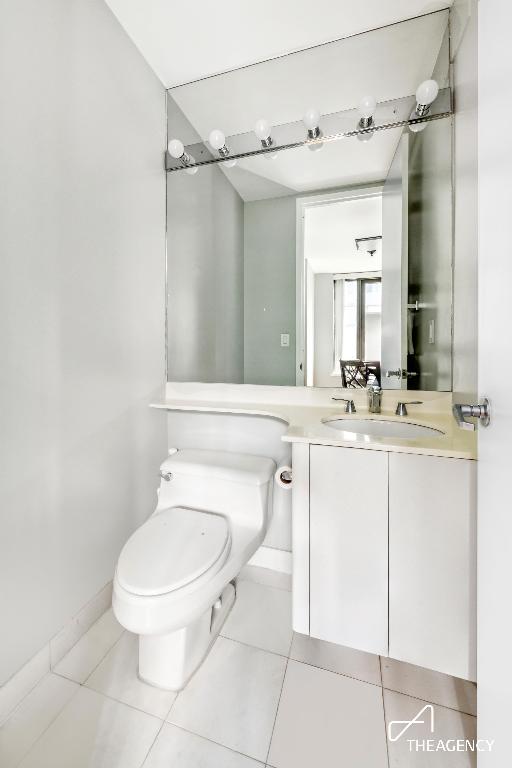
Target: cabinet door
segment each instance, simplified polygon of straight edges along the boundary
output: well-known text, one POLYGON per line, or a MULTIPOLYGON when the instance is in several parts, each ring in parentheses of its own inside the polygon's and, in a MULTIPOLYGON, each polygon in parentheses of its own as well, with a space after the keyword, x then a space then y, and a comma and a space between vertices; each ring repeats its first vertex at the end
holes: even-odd
POLYGON ((310 633, 313 637, 378 654, 387 655, 388 637, 388 581, 387 453, 358 449, 312 446, 310 457, 310 633))
POLYGON ((476 612, 476 542, 475 463, 471 461, 404 454, 389 454, 390 617, 389 656, 462 678, 475 680, 476 612))

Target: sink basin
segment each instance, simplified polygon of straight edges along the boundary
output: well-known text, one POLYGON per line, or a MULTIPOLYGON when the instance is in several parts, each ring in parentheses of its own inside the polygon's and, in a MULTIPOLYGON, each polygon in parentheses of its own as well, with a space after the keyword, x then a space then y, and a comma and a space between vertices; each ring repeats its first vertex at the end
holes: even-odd
POLYGON ((444 434, 442 431, 432 428, 406 422, 391 421, 372 419, 359 419, 334 417, 323 421, 326 426, 332 429, 370 436, 394 438, 407 438, 411 439, 423 437, 438 437, 444 434))

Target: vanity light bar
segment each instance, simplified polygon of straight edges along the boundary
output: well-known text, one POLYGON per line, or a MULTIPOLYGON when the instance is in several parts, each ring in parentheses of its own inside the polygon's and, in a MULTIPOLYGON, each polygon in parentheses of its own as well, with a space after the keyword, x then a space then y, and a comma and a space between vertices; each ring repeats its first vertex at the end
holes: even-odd
MULTIPOLYGON (((214 164, 223 163, 228 166, 233 165, 235 160, 249 157, 274 155, 278 152, 305 146, 311 149, 318 149, 327 143, 345 138, 357 137, 363 140, 380 131, 407 126, 412 130, 421 130, 428 122, 449 117, 453 114, 452 109, 451 89, 447 87, 438 91, 435 101, 427 105, 419 102, 417 96, 425 97, 423 83, 415 95, 378 103, 370 95, 362 100, 358 108, 321 116, 316 109, 309 109, 303 120, 272 127, 265 119, 259 119, 253 131, 228 137, 220 131, 212 131, 208 143, 198 143, 184 147, 184 152, 192 162, 184 166, 183 160, 174 158, 169 152, 166 156, 166 170, 171 172, 214 164), (255 149, 255 133, 261 145, 255 149), (307 131, 304 137, 304 126, 307 131)), ((433 92, 431 88, 426 96, 431 97, 433 92)))

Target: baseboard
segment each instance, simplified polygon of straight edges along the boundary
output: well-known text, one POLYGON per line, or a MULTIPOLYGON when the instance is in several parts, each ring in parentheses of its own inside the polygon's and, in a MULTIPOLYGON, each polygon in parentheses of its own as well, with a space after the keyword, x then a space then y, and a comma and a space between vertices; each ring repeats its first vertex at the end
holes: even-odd
POLYGON ((261 546, 252 557, 248 564, 252 566, 256 566, 265 568, 288 574, 292 574, 292 556, 291 552, 277 549, 265 546, 261 546))
POLYGON ((111 606, 112 582, 109 582, 68 621, 61 630, 0 688, 0 726, 20 703, 36 686, 40 681, 66 654, 102 615, 111 606))
POLYGON ((48 643, 40 650, 0 688, 0 727, 5 722, 12 712, 19 704, 35 687, 38 683, 50 670, 50 654, 49 643, 48 643))
POLYGON ((85 606, 83 606, 76 616, 69 620, 66 624, 49 642, 50 650, 50 667, 54 668, 59 662, 68 652, 103 614, 112 605, 112 582, 108 582, 85 606))

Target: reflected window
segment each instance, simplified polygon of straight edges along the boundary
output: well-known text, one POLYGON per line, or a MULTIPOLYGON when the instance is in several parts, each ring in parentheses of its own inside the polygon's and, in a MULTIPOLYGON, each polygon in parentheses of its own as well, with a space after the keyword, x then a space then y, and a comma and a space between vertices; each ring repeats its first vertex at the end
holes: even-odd
POLYGON ((340 358, 346 360, 368 360, 379 361, 381 357, 381 324, 382 302, 382 282, 380 277, 336 277, 334 281, 334 340, 333 371, 337 370, 340 358))

